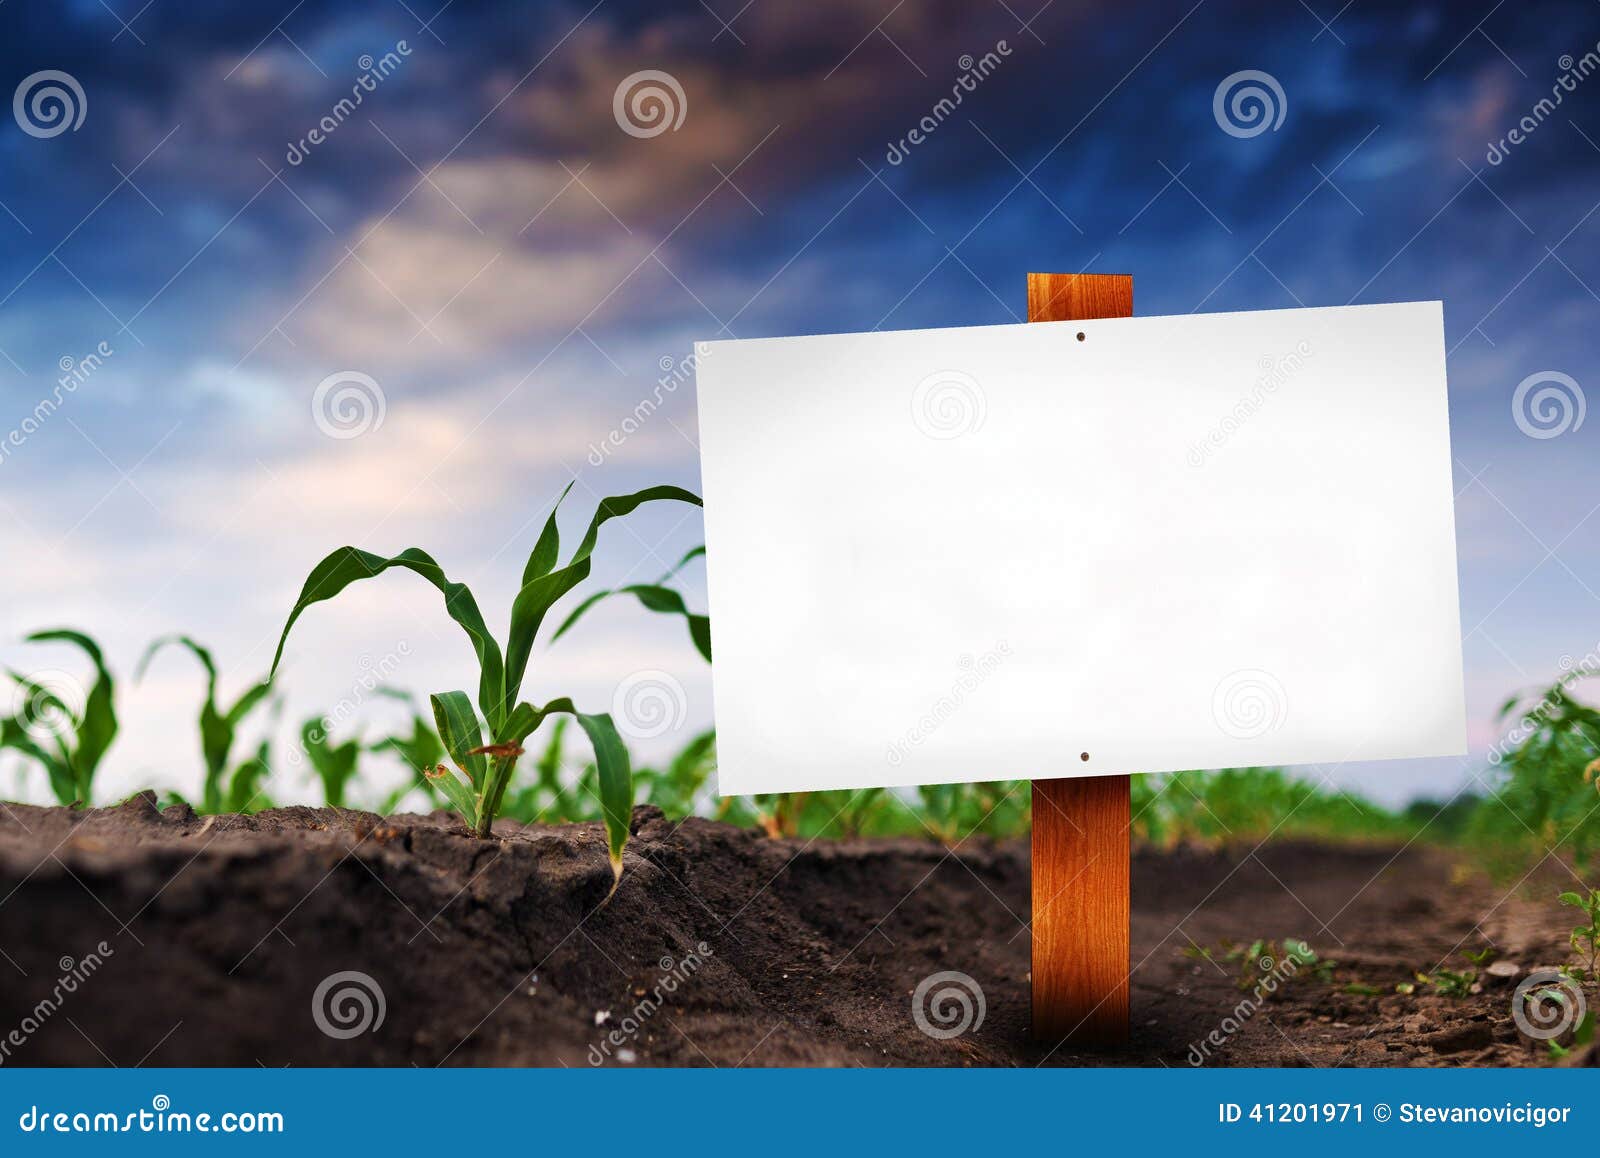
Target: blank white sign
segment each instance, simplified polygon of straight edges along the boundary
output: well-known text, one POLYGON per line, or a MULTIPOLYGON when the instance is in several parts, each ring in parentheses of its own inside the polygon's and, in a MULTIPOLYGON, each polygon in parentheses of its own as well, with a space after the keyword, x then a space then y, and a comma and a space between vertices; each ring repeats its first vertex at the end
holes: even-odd
POLYGON ((739 794, 1461 754, 1466 749, 1442 309, 1440 302, 710 342, 696 348, 720 792, 739 794))

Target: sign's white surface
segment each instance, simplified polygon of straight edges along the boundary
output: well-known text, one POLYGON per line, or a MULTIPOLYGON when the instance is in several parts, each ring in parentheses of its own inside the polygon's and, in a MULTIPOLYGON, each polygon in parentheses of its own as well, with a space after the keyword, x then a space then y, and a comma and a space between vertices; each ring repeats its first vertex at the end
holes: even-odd
POLYGON ((1433 302, 712 342, 696 348, 720 792, 736 794, 1461 754, 1465 734, 1442 307, 1433 302))

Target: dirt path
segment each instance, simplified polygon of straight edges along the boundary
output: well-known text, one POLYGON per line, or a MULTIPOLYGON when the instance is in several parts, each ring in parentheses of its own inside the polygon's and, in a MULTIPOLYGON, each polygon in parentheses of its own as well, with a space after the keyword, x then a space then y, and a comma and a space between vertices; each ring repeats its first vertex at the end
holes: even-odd
MULTIPOLYGON (((1568 922, 1552 903, 1506 895, 1437 851, 1273 845, 1256 854, 1140 852, 1134 863, 1133 1045, 1117 1055, 1046 1049, 1027 1042, 1028 869, 1025 846, 969 844, 956 854, 916 841, 791 842, 696 819, 677 826, 641 808, 621 889, 603 906, 610 880, 599 826, 498 827, 499 841, 475 842, 453 820, 291 808, 246 818, 203 819, 138 798, 117 809, 83 812, 15 806, 0 812, 0 1056, 8 1064, 213 1064, 878 1065, 1189 1064, 1189 1055, 1247 996, 1233 983, 1241 963, 1185 956, 1191 947, 1296 937, 1339 964, 1329 980, 1302 972, 1209 1053, 1205 1065, 1549 1064, 1545 1051, 1521 1041, 1510 1018, 1510 985, 1459 998, 1394 994, 1394 985, 1438 964, 1469 968, 1454 951, 1494 941, 1503 957, 1529 967, 1560 960, 1568 922), (911 1012, 917 984, 939 970, 966 973, 983 991, 982 1025, 944 1040, 922 1032, 911 1012), (1344 992, 1352 982, 1382 991, 1376 997, 1344 992)), ((928 1021, 960 1011, 952 993, 928 1021)), ((1566 886, 1552 878, 1532 887, 1541 896, 1566 886)))

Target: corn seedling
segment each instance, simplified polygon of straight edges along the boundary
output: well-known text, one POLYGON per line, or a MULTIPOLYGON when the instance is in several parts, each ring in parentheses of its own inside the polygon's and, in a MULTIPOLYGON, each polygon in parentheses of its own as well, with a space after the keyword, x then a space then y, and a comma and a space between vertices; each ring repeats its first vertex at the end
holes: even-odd
POLYGON ((336 744, 330 738, 326 721, 315 717, 303 722, 300 733, 301 747, 322 784, 325 804, 330 807, 345 808, 347 787, 356 775, 363 744, 358 737, 336 744))
POLYGON ((307 607, 334 597, 354 582, 374 578, 395 566, 413 572, 435 587, 444 597, 446 613, 468 634, 480 669, 476 702, 464 690, 430 695, 438 732, 454 767, 435 777, 435 784, 480 837, 488 837, 527 739, 549 715, 569 715, 576 719, 595 749, 598 786, 614 883, 619 882, 632 802, 632 778, 627 750, 609 714, 580 712, 565 696, 540 706, 518 701, 536 636, 553 606, 589 576, 600 528, 611 519, 627 515, 648 501, 669 500, 701 505, 699 498, 677 487, 661 486, 601 500, 579 545, 565 565, 558 566, 560 543, 554 508, 528 558, 512 606, 504 651, 489 631, 472 593, 465 585, 450 580, 432 556, 415 547, 388 558, 345 545, 329 555, 312 570, 289 615, 273 661, 275 673, 293 626, 307 607))
POLYGON ((263 739, 252 756, 238 765, 230 776, 222 806, 222 812, 246 814, 274 807, 274 802, 264 794, 264 783, 271 774, 270 739, 263 739))
POLYGON ((154 657, 168 645, 177 644, 192 653, 206 672, 205 696, 198 719, 203 761, 205 768, 200 812, 217 813, 223 810, 225 802, 241 795, 225 784, 230 754, 239 728, 247 716, 268 698, 272 690, 272 677, 252 685, 227 708, 221 708, 217 701, 218 672, 211 652, 188 636, 176 635, 159 638, 151 643, 142 657, 136 673, 136 679, 142 679, 154 657))
POLYGON ((381 686, 377 693, 404 702, 410 711, 410 733, 391 735, 372 744, 368 750, 374 753, 389 753, 398 757, 411 773, 409 781, 390 794, 379 811, 386 815, 396 812, 403 798, 414 789, 421 789, 434 805, 444 802, 443 796, 435 786, 433 776, 437 767, 447 759, 447 753, 430 721, 424 718, 411 693, 381 686))
POLYGON ((1581 924, 1573 928, 1569 936, 1569 942, 1573 951, 1579 955, 1581 964, 1567 967, 1565 972, 1575 980, 1582 982, 1594 982, 1600 979, 1596 971, 1600 955, 1600 889, 1590 889, 1586 897, 1576 892, 1562 892, 1559 897, 1559 903, 1579 908, 1587 919, 1588 924, 1581 924))
MULTIPOLYGON (((1413 982, 1402 982, 1396 986, 1396 992, 1407 994, 1415 993, 1420 986, 1441 997, 1462 998, 1470 996, 1480 976, 1477 969, 1456 970, 1440 966, 1427 973, 1415 972, 1413 982)), ((1486 964, 1494 955, 1494 951, 1487 948, 1480 952, 1463 951, 1463 956, 1476 965, 1486 964)))
POLYGON ((99 646, 85 634, 73 630, 59 629, 35 632, 25 638, 29 642, 62 642, 74 645, 89 657, 96 675, 81 708, 67 700, 77 698, 49 681, 9 672, 16 686, 14 716, 0 720, 0 748, 7 748, 44 767, 53 794, 62 805, 87 805, 91 802, 93 778, 119 727, 114 708, 114 680, 106 667, 99 646))

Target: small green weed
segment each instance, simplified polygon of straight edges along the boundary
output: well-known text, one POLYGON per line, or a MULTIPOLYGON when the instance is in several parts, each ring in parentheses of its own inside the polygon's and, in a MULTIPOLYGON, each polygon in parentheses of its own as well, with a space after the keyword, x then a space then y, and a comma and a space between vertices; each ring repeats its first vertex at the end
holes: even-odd
POLYGON ((1566 967, 1565 972, 1576 981, 1592 983, 1600 979, 1596 974, 1597 961, 1600 957, 1600 889, 1590 889, 1586 897, 1576 892, 1562 892, 1558 899, 1561 904, 1576 907, 1583 912, 1588 922, 1574 927, 1569 936, 1570 947, 1580 956, 1580 964, 1566 967))

